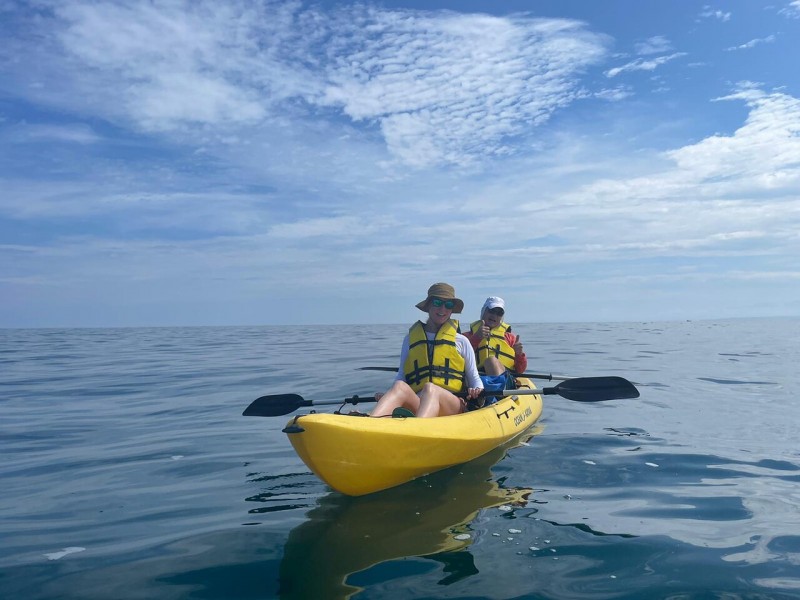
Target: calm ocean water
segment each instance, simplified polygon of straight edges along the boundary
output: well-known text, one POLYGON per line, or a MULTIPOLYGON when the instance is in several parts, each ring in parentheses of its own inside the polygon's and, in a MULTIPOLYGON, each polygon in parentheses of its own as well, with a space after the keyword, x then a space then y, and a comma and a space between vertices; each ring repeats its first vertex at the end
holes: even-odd
POLYGON ((386 492, 350 499, 331 491, 305 468, 280 430, 289 418, 244 418, 240 413, 257 395, 292 392, 320 401, 385 389, 392 374, 356 371, 360 365, 395 365, 405 326, 165 328, 0 330, 0 597, 25 599, 336 598, 354 594, 359 598, 698 598, 800 598, 800 374, 800 318, 662 323, 517 325, 534 371, 578 376, 620 375, 638 383, 640 399, 588 404, 547 396, 543 418, 521 444, 386 492))

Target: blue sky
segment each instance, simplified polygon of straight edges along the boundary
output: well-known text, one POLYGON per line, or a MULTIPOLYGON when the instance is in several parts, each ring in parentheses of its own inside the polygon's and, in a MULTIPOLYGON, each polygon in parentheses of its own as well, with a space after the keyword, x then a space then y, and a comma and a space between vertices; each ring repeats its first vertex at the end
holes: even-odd
POLYGON ((622 1, 317 3, 255 0, 0 2, 0 327, 361 323, 405 323, 423 315, 413 307, 433 281, 450 281, 467 304, 463 319, 474 320, 486 295, 505 296, 512 322, 699 319, 800 314, 800 0, 701 2, 622 1))

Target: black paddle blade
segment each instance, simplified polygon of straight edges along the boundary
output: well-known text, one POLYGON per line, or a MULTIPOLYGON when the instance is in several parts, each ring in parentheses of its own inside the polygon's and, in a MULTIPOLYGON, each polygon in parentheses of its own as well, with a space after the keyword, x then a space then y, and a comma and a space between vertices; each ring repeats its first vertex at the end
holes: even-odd
POLYGON ((544 394, 557 394, 567 399, 582 402, 594 402, 620 399, 637 398, 640 394, 634 385, 626 379, 616 376, 608 376, 604 377, 585 377, 566 380, 551 388, 544 388, 544 394))
POLYGON ((297 394, 278 394, 276 395, 268 395, 260 397, 253 401, 243 412, 243 416, 263 416, 268 417, 286 415, 302 407, 311 405, 311 401, 306 401, 303 397, 297 394))

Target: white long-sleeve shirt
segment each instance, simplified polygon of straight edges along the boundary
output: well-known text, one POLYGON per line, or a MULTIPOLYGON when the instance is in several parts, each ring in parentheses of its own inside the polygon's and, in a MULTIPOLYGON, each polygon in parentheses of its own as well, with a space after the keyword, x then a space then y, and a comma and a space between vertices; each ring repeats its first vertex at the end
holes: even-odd
MULTIPOLYGON (((455 341, 458 353, 465 359, 465 376, 468 388, 484 388, 483 383, 478 373, 475 358, 475 354, 469 341, 463 334, 456 334, 455 341)), ((409 335, 407 334, 404 338, 401 351, 400 360, 400 364, 395 380, 404 380, 404 367, 409 351, 409 335)), ((429 342, 435 341, 436 333, 426 332, 426 336, 429 342)))

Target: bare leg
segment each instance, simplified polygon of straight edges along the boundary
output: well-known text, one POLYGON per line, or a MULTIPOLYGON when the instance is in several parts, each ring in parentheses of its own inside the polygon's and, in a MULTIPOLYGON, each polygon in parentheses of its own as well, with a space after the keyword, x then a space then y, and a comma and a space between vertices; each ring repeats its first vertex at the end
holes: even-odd
POLYGON ((494 376, 504 374, 506 370, 505 366, 495 357, 488 357, 484 362, 483 366, 485 371, 486 375, 494 376))
POLYGON ((391 388, 382 396, 371 413, 371 416, 376 417, 391 415, 393 410, 398 407, 404 407, 416 413, 420 405, 420 399, 410 386, 404 381, 395 381, 391 388))
POLYGON ((420 401, 419 408, 416 412, 417 417, 431 417, 444 416, 462 413, 462 400, 449 391, 428 382, 419 393, 419 397, 420 401))

